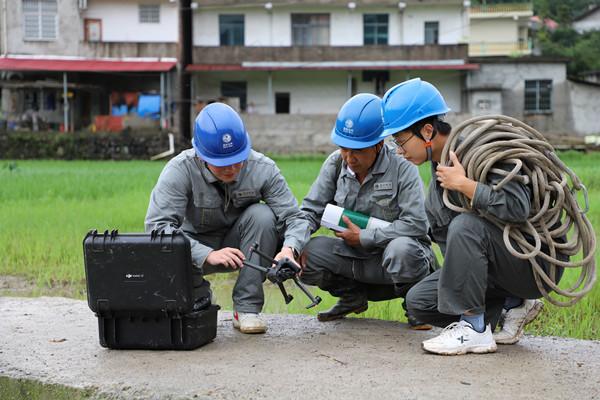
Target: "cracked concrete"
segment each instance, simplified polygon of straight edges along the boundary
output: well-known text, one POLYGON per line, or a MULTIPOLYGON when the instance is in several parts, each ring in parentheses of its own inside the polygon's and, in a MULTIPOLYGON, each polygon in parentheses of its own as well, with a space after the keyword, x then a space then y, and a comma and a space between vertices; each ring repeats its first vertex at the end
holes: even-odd
POLYGON ((428 399, 433 398, 550 399, 600 399, 600 342, 547 337, 526 337, 517 345, 500 347, 496 354, 447 357, 424 354, 419 343, 437 333, 411 331, 403 324, 387 321, 352 319, 321 324, 312 317, 301 315, 268 315, 269 331, 264 335, 242 335, 231 327, 231 313, 220 311, 217 337, 214 342, 193 351, 137 351, 107 350, 99 346, 96 319, 84 301, 53 297, 27 298, 0 297, 0 376, 16 379, 30 379, 44 383, 90 390, 95 398, 130 399, 200 399, 291 398, 314 399, 371 398, 428 399))

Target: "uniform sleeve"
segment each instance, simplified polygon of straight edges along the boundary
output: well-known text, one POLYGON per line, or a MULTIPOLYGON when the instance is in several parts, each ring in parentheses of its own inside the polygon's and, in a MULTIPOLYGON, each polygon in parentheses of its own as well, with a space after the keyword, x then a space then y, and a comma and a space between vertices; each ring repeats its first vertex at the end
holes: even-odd
POLYGON ((398 218, 385 228, 367 229, 360 230, 360 242, 363 247, 367 249, 378 248, 384 248, 392 240, 401 236, 420 238, 426 236, 429 227, 424 205, 425 199, 423 185, 417 170, 415 166, 406 162, 399 174, 399 179, 397 201, 397 205, 400 210, 398 218))
POLYGON ((308 241, 310 237, 308 222, 299 208, 297 201, 280 171, 274 164, 267 172, 272 176, 266 181, 268 182, 263 189, 263 198, 266 204, 271 208, 277 219, 277 228, 279 232, 283 232, 284 238, 283 246, 289 246, 301 251, 308 241))
MULTIPOLYGON (((186 208, 192 196, 191 183, 189 176, 175 164, 170 162, 163 170, 151 194, 148 208, 145 220, 145 229, 147 233, 153 230, 163 231, 166 233, 170 233, 180 228, 185 217, 186 208)), ((187 235, 185 236, 190 240, 192 257, 193 262, 198 266, 202 266, 208 255, 213 249, 200 243, 187 235)))
MULTIPOLYGON (((488 176, 488 182, 484 183, 478 182, 474 196, 472 200, 472 207, 484 213, 487 213, 499 219, 508 223, 522 223, 526 221, 529 216, 531 205, 531 196, 530 189, 525 185, 513 179, 506 184, 498 191, 493 190, 493 186, 500 182, 504 178, 500 175, 491 173, 488 176)), ((502 167, 502 169, 511 169, 502 167)))
POLYGON ((317 177, 310 188, 309 192, 303 200, 301 208, 307 219, 309 224, 311 234, 318 230, 320 225, 320 221, 327 203, 333 203, 335 195, 337 183, 336 168, 337 163, 341 162, 339 152, 334 152, 325 160, 317 177))

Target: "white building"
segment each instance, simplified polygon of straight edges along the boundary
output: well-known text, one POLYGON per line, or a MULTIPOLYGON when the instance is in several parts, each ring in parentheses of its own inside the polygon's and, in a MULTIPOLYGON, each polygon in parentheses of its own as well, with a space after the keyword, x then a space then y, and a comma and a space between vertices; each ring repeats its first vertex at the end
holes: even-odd
POLYGON ((572 27, 580 33, 588 32, 589 31, 600 30, 600 5, 590 5, 588 11, 579 16, 573 20, 572 27))
POLYGON ((353 2, 333 1, 301 2, 281 1, 247 4, 243 2, 219 1, 202 1, 196 10, 194 24, 195 64, 188 68, 195 73, 194 94, 206 100, 222 97, 240 97, 240 109, 261 114, 289 113, 296 114, 334 114, 349 97, 358 92, 383 93, 394 84, 414 76, 421 76, 432 81, 446 91, 449 103, 459 113, 463 105, 461 89, 467 71, 477 67, 468 63, 465 40, 468 35, 468 11, 462 0, 430 1, 373 1, 353 2))
POLYGON ((533 14, 533 3, 527 2, 501 3, 497 4, 485 2, 482 4, 472 5, 469 9, 470 26, 469 45, 469 56, 518 56, 531 54, 532 46, 529 31, 529 21, 533 14))
MULTIPOLYGON (((296 133, 301 143, 328 143, 327 133, 339 107, 353 94, 363 92, 382 94, 394 84, 418 76, 431 82, 440 88, 452 110, 448 117, 451 122, 475 114, 504 113, 523 119, 544 130, 552 132, 573 132, 573 112, 570 107, 565 74, 566 60, 550 60, 531 57, 526 22, 531 15, 531 3, 479 6, 463 0, 365 0, 352 2, 345 0, 280 0, 253 2, 233 0, 198 0, 194 8, 193 25, 193 63, 186 68, 193 78, 193 98, 206 102, 224 99, 240 109, 251 129, 261 133, 264 145, 275 142, 282 129, 296 133), (299 134, 308 130, 314 133, 309 140, 299 134)), ((77 129, 88 127, 102 115, 113 117, 125 109, 125 121, 135 121, 135 94, 160 95, 160 124, 169 128, 173 126, 173 112, 179 105, 175 89, 178 39, 178 3, 171 0, 7 0, 0 16, 0 86, 2 90, 2 120, 8 121, 31 111, 54 127, 62 124, 77 129)), ((578 124, 576 131, 587 131, 578 124)))

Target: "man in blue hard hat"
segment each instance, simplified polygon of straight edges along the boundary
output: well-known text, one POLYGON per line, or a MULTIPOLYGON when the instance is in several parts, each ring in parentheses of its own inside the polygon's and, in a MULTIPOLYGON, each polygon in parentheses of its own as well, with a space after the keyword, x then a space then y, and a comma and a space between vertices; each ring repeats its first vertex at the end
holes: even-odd
MULTIPOLYGON (((382 228, 361 229, 343 216, 348 229, 343 232, 336 232, 336 237, 319 236, 310 240, 301 257, 303 266, 302 281, 327 291, 340 300, 329 310, 318 314, 319 321, 329 321, 339 319, 351 313, 363 313, 368 307, 368 301, 386 300, 404 296, 409 288, 428 275, 436 264, 427 234, 428 225, 424 207, 424 193, 417 169, 384 143, 379 137, 383 129, 380 98, 371 94, 358 94, 346 102, 340 110, 330 138, 340 149, 331 154, 324 163, 318 176, 300 207, 309 220, 311 233, 319 228, 324 209, 328 203, 387 221, 389 225, 382 228)), ((409 323, 418 330, 427 327, 408 315, 409 323)))
MULTIPOLYGON (((264 253, 275 255, 279 243, 284 243, 275 258, 287 257, 294 260, 309 238, 308 224, 285 180, 274 162, 265 156, 252 150, 250 138, 239 115, 228 104, 215 103, 205 106, 196 119, 194 129, 193 148, 182 152, 165 166, 151 195, 145 222, 146 231, 181 229, 191 241, 192 260, 198 269, 194 285, 197 296, 208 295, 210 291, 208 282, 202 276, 210 273, 240 270, 232 295, 234 311, 233 326, 244 333, 264 333, 267 328, 265 322, 260 316, 264 301, 263 284, 265 277, 263 273, 250 268, 241 268, 253 244, 257 242, 264 253)), ((252 259, 263 266, 269 266, 265 260, 252 259)))

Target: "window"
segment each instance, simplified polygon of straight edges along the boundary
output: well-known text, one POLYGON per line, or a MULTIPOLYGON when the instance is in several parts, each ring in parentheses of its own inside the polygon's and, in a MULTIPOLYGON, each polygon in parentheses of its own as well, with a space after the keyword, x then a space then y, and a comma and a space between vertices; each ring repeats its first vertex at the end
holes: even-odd
POLYGON ((139 23, 160 23, 160 4, 139 4, 139 23))
POLYGON ((23 24, 25 40, 54 40, 57 36, 57 21, 58 17, 57 0, 22 0, 23 12, 23 16, 24 20, 23 24))
POLYGON ((221 46, 243 46, 245 41, 244 32, 244 15, 219 15, 220 43, 221 46))
POLYGON ((425 22, 425 44, 438 44, 439 42, 439 22, 437 21, 431 21, 429 22, 425 22))
POLYGON ((246 111, 247 107, 247 82, 243 81, 221 81, 221 93, 223 97, 234 98, 239 99, 239 109, 242 111, 246 111))
POLYGON ((388 14, 363 14, 364 38, 364 45, 388 45, 388 14))
POLYGON ((275 110, 276 114, 289 114, 290 112, 290 93, 283 93, 277 92, 279 93, 275 93, 275 110))
POLYGON ((546 113, 552 111, 551 99, 552 91, 552 80, 525 80, 525 111, 533 113, 546 113))
POLYGON ((306 46, 329 45, 330 27, 330 18, 329 14, 291 14, 292 24, 292 45, 297 46, 306 46))

